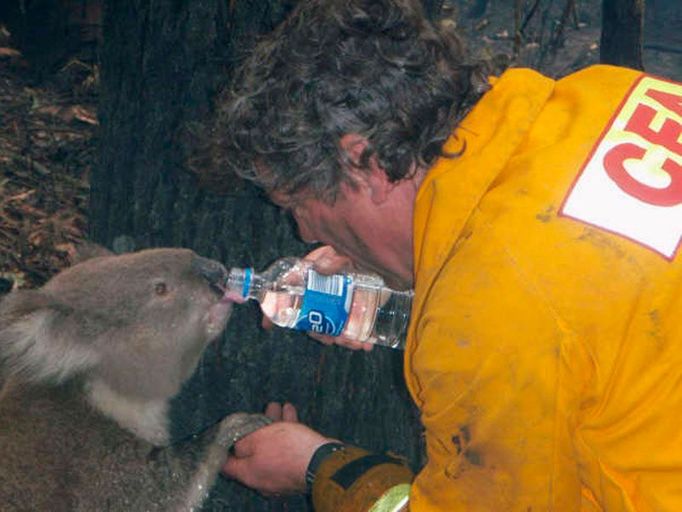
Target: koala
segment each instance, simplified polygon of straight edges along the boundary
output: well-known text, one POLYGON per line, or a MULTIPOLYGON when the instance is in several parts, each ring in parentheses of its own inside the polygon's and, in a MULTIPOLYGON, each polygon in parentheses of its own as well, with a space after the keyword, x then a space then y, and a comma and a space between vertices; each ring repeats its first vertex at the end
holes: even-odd
POLYGON ((62 271, 38 290, 15 290, 0 301, 0 504, 3 511, 185 511, 199 509, 228 454, 228 449, 237 439, 270 422, 263 415, 233 414, 189 441, 169 445, 169 402, 194 371, 205 347, 223 331, 231 312, 231 302, 224 297, 222 286, 227 270, 218 262, 201 257, 187 249, 152 249, 128 254, 95 256, 62 271))

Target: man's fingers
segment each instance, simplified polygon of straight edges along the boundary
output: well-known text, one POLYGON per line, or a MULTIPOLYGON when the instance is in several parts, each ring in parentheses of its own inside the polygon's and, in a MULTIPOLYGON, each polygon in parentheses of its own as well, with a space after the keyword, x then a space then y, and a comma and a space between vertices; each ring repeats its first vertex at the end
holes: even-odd
POLYGON ((263 315, 262 318, 261 325, 264 329, 269 331, 270 330, 274 327, 274 323, 265 315, 263 315))
POLYGON ((335 337, 308 332, 309 336, 325 345, 329 345, 336 344, 345 348, 353 350, 361 350, 369 351, 373 349, 374 344, 370 342, 362 342, 342 337, 335 337))
POLYGON ((294 422, 298 422, 297 409, 290 403, 286 402, 282 408, 282 417, 283 421, 294 422))
POLYGON ((311 261, 318 261, 331 258, 338 257, 338 255, 334 249, 330 246, 326 245, 317 248, 308 253, 304 258, 305 259, 311 261))
POLYGON ((297 410, 294 405, 288 402, 281 404, 278 402, 271 402, 266 405, 264 413, 266 416, 274 421, 298 422, 297 410))
POLYGON ((314 250, 305 256, 305 260, 312 261, 315 269, 321 273, 326 274, 331 274, 351 270, 353 267, 352 261, 348 258, 340 255, 330 246, 323 246, 314 250))
POLYGON ((282 421, 282 405, 278 402, 269 402, 266 406, 264 413, 267 417, 274 421, 282 421))
POLYGON ((241 459, 231 454, 223 466, 222 471, 227 477, 241 482, 248 487, 253 487, 256 483, 255 479, 252 476, 250 465, 250 461, 246 459, 241 459))
POLYGON ((364 342, 352 341, 348 340, 348 341, 339 342, 338 344, 352 350, 358 350, 371 351, 375 344, 368 342, 364 342))
POLYGON ((247 458, 253 455, 254 451, 254 447, 252 442, 250 441, 249 436, 252 434, 249 434, 235 443, 232 448, 230 458, 242 459, 247 458))
POLYGON ((335 340, 335 337, 333 337, 326 335, 319 334, 311 332, 307 332, 308 336, 309 336, 314 339, 325 345, 330 345, 334 344, 335 340))
POLYGON ((243 461, 238 458, 235 454, 230 454, 222 468, 222 472, 227 476, 234 479, 240 479, 241 475, 240 468, 242 464, 243 466, 243 461))

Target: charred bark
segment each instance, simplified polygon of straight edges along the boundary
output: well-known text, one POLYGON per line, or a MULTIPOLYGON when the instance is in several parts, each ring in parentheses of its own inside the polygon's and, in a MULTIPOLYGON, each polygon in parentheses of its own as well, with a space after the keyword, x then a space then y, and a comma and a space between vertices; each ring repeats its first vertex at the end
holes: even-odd
MULTIPOLYGON (((221 197, 200 186, 183 164, 182 130, 186 123, 204 120, 210 113, 212 95, 229 77, 230 71, 257 34, 270 30, 292 6, 287 2, 228 2, 223 0, 107 1, 104 9, 100 109, 101 134, 100 163, 91 177, 91 238, 110 247, 136 249, 154 246, 184 246, 231 266, 253 266, 259 269, 280 256, 306 253, 309 248, 297 239, 291 221, 250 186, 235 178, 232 193, 221 197)), ((259 412, 269 400, 292 401, 299 409, 301 420, 328 435, 378 451, 390 449, 407 457, 416 468, 422 463, 423 451, 417 414, 407 394, 402 376, 402 353, 379 347, 369 354, 324 347, 303 335, 278 330, 270 333, 260 330, 258 309, 247 305, 237 308, 221 342, 208 349, 201 366, 172 406, 174 437, 178 439, 197 433, 233 411, 259 412)), ((264 510, 311 510, 305 497, 268 500, 230 481, 219 481, 205 509, 233 511, 264 510)))
POLYGON ((600 62, 607 64, 619 65, 637 69, 643 69, 642 53, 644 0, 602 0, 602 29, 600 45, 600 62))

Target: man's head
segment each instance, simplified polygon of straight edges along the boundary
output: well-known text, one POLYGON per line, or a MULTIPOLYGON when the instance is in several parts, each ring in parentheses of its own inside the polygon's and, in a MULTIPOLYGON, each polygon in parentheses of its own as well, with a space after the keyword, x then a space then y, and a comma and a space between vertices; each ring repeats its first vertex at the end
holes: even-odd
MULTIPOLYGON (((206 141, 216 183, 230 169, 260 185, 277 202, 291 208, 309 199, 333 208, 341 194, 362 189, 377 172, 384 174, 386 186, 419 179, 441 154, 441 148, 459 119, 481 94, 474 85, 483 68, 468 63, 459 40, 447 25, 434 25, 425 18, 418 0, 313 0, 300 2, 289 18, 258 45, 241 66, 230 89, 218 99, 215 123, 206 141)), ((411 209, 402 227, 408 248, 406 257, 411 258, 411 209)), ((335 246, 337 241, 315 234, 310 236, 335 246)), ((386 226, 377 225, 368 231, 381 234, 386 226)), ((383 218, 383 224, 391 222, 395 228, 396 218, 383 218)), ((367 218, 366 222, 382 222, 381 218, 367 218)), ((383 264, 377 259, 369 267, 383 264)), ((349 249, 336 247, 347 254, 349 249)))
POLYGON ((214 135, 222 171, 228 168, 256 181, 266 189, 294 195, 304 190, 331 202, 335 198, 342 182, 351 183, 347 167, 365 168, 373 156, 392 182, 409 177, 416 167, 428 168, 438 156, 461 111, 472 102, 472 74, 478 69, 466 61, 462 46, 453 32, 444 26, 430 24, 424 15, 418 0, 309 0, 301 3, 286 21, 258 45, 242 65, 233 82, 234 86, 219 99, 214 135), (366 145, 358 160, 354 162, 339 143, 344 134, 356 134, 366 139, 366 145))

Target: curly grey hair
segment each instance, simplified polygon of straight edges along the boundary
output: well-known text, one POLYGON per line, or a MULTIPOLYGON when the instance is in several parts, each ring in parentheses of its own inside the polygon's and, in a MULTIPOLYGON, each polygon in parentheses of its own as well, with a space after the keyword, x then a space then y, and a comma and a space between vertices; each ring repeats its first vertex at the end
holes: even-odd
POLYGON ((475 82, 485 82, 485 64, 468 62, 463 45, 451 25, 433 24, 426 18, 418 1, 404 0, 302 0, 284 23, 261 41, 239 68, 232 86, 218 97, 213 123, 202 137, 203 145, 195 150, 202 154, 194 167, 207 179, 219 184, 231 170, 269 190, 294 196, 305 191, 333 204, 341 183, 353 183, 347 165, 363 170, 373 156, 392 182, 409 178, 416 168, 428 168, 442 153, 442 146, 466 111, 482 95, 475 82), (368 143, 358 162, 350 162, 339 146, 341 136, 352 133, 364 137, 368 143))

